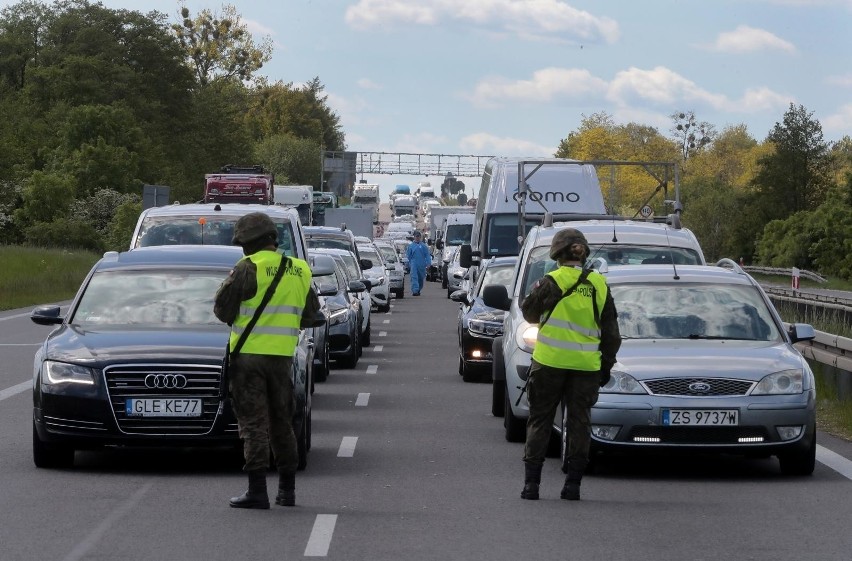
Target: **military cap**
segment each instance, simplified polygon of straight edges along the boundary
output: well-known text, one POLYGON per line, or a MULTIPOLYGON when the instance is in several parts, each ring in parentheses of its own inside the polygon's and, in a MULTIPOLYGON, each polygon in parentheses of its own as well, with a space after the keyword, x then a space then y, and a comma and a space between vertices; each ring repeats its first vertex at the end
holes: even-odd
POLYGON ((584 246, 586 259, 590 254, 590 249, 587 241, 584 235, 579 231, 573 228, 565 228, 557 232, 553 237, 549 254, 551 259, 557 260, 559 258, 575 258, 570 250, 571 246, 575 244, 581 244, 584 246))
POLYGON ((273 239, 277 239, 278 231, 272 219, 266 214, 262 212, 253 212, 240 217, 235 224, 232 243, 236 245, 244 246, 265 236, 273 236, 273 239))

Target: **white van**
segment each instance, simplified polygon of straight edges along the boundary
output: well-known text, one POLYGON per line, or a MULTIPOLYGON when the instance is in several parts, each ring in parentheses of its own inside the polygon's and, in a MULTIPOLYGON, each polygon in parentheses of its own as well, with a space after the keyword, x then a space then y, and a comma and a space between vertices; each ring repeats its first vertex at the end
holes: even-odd
POLYGON ((300 220, 303 226, 308 226, 312 225, 313 210, 313 187, 308 185, 274 185, 273 190, 275 204, 295 208, 300 216, 300 220))

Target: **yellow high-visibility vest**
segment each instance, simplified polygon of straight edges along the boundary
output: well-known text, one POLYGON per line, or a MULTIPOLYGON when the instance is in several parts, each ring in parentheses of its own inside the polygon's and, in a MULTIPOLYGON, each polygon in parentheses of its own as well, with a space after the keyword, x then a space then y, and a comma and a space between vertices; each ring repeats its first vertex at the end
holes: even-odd
MULTIPOLYGON (((285 356, 293 356, 298 342, 300 323, 302 314, 311 283, 311 272, 307 263, 303 260, 291 257, 275 292, 267 304, 245 341, 240 353, 285 356)), ((254 263, 257 269, 257 292, 253 298, 242 302, 237 317, 232 325, 229 348, 233 351, 241 335, 255 313, 282 262, 282 256, 274 251, 263 250, 246 257, 254 263)))
MULTIPOLYGON (((592 299, 593 294, 597 301, 597 309, 602 311, 607 295, 608 289, 604 277, 593 270, 587 277, 587 282, 581 283, 568 298, 562 298, 539 331, 532 358, 537 362, 550 367, 586 371, 599 371, 601 366, 599 346, 601 338, 599 326, 596 321, 592 299)), ((563 293, 577 281, 581 273, 579 268, 563 266, 547 274, 556 282, 563 293)))

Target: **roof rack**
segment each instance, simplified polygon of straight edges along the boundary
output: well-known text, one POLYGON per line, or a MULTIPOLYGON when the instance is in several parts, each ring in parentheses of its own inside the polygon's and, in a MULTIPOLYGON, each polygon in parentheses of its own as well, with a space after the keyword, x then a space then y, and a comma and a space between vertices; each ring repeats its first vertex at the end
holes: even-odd
POLYGON ((715 266, 730 268, 735 272, 739 274, 746 274, 745 270, 735 261, 729 258, 723 258, 716 262, 715 266))

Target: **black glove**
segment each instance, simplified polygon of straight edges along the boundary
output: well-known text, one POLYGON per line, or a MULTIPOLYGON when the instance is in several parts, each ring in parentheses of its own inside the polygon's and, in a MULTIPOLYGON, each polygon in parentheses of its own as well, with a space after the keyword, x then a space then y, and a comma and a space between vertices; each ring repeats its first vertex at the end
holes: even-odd
POLYGON ((599 373, 599 386, 602 388, 609 382, 611 378, 610 369, 601 369, 599 373))

